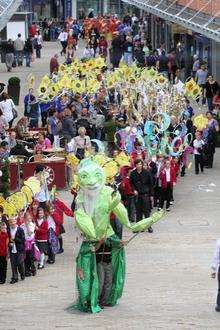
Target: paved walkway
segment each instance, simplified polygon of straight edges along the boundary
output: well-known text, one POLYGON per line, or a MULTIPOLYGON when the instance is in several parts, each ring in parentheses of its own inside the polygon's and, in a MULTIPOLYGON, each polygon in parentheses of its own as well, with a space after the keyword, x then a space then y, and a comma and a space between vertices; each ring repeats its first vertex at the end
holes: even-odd
MULTIPOLYGON (((220 197, 220 151, 217 151, 215 165, 213 170, 206 170, 204 175, 195 176, 192 170, 185 178, 181 178, 175 190, 175 205, 170 213, 161 222, 154 226, 154 234, 142 233, 126 247, 127 257, 127 272, 124 293, 119 305, 113 308, 107 308, 99 314, 95 315, 76 313, 72 314, 66 313, 65 308, 74 300, 73 296, 75 284, 73 255, 74 237, 73 220, 66 219, 64 240, 65 254, 57 256, 56 264, 47 266, 44 270, 38 272, 36 277, 27 279, 13 286, 7 284, 0 287, 0 330, 6 330, 103 329, 169 329, 179 329, 183 330, 194 329, 220 329, 220 315, 214 311, 217 281, 210 279, 210 265, 212 258, 216 239, 220 232, 220 197)), ((49 65, 45 62, 55 50, 49 45, 45 45, 45 54, 44 59, 34 63, 32 70, 37 76, 37 80, 44 75, 49 65)), ((18 72, 23 84, 29 72, 26 68, 21 69, 16 68, 14 72, 18 72)), ((4 66, 0 66, 0 72, 1 80, 8 79, 8 74, 2 74, 4 66)), ((61 194, 66 201, 71 202, 71 195, 67 192, 61 194)), ((125 237, 130 237, 131 233, 125 232, 125 237)))

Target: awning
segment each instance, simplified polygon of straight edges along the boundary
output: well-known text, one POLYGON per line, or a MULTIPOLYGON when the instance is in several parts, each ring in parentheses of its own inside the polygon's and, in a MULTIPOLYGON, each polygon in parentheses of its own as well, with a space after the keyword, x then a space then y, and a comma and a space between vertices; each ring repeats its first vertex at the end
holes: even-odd
POLYGON ((198 10, 193 10, 194 5, 197 0, 190 0, 184 1, 184 5, 180 5, 178 0, 122 0, 124 2, 137 7, 145 11, 153 14, 164 19, 178 24, 188 29, 190 29, 203 35, 209 38, 220 42, 220 11, 215 10, 216 1, 220 1, 220 0, 208 0, 204 2, 198 10))

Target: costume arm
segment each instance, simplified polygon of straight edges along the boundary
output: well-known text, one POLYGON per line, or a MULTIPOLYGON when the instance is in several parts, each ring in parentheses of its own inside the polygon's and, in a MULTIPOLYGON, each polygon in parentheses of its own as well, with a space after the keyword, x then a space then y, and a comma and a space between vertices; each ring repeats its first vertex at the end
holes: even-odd
POLYGON ((76 226, 84 235, 90 239, 96 239, 96 234, 92 219, 91 218, 91 217, 86 214, 82 209, 79 209, 75 211, 76 226))
POLYGON ((164 213, 163 211, 157 212, 156 212, 150 217, 142 220, 133 225, 131 225, 128 218, 127 211, 123 204, 120 202, 112 211, 116 216, 119 220, 121 224, 125 226, 125 227, 134 231, 140 231, 145 230, 151 226, 153 224, 160 220, 164 213))

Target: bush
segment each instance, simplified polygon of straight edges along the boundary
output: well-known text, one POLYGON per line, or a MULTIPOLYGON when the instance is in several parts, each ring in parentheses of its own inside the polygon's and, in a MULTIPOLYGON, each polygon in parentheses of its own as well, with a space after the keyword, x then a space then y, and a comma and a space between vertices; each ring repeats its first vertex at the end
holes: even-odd
POLYGON ((17 77, 12 77, 8 80, 8 84, 11 85, 20 85, 20 79, 17 77))

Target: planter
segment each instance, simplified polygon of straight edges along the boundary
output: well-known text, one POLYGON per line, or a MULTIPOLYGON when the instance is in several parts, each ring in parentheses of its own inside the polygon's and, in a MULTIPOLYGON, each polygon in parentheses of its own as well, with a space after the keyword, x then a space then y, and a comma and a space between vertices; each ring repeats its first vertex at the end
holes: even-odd
POLYGON ((8 81, 8 93, 9 95, 12 99, 15 105, 19 105, 20 91, 20 79, 16 77, 11 77, 8 81))

